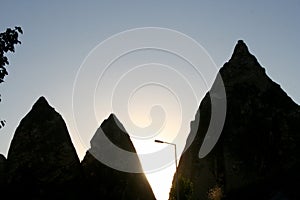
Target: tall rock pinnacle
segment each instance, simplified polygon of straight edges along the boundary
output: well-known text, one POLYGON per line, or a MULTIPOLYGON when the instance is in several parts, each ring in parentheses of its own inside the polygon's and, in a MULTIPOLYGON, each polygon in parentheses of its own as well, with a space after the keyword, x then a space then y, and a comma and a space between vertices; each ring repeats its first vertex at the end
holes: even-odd
MULTIPOLYGON (((227 99, 227 112, 224 127, 217 143, 209 154, 201 160, 197 155, 204 139, 210 121, 211 107, 210 95, 207 94, 201 103, 197 114, 200 114, 199 128, 193 141, 187 141, 192 144, 181 156, 177 173, 192 183, 193 187, 192 199, 206 200, 216 196, 228 199, 300 199, 296 186, 300 179, 299 169, 300 165, 300 139, 299 135, 300 125, 300 107, 274 82, 266 75, 265 70, 257 61, 255 57, 251 54, 243 41, 238 41, 231 58, 220 70, 225 87, 227 99)), ((191 130, 195 125, 193 121, 191 130)))
POLYGON ((40 97, 31 110, 22 120, 17 128, 10 146, 7 159, 7 180, 11 190, 11 195, 15 194, 20 195, 24 198, 35 199, 46 199, 66 197, 73 197, 69 187, 79 181, 81 174, 80 163, 70 137, 65 123, 61 116, 50 106, 44 97, 40 97))
MULTIPOLYGON (((112 159, 116 161, 120 159, 119 154, 111 153, 110 146, 103 142, 103 137, 104 135, 116 146, 130 152, 136 153, 135 149, 131 141, 129 136, 122 125, 112 113, 101 125, 95 134, 91 141, 91 149, 86 154, 81 164, 84 172, 85 180, 86 197, 97 197, 109 200, 119 199, 122 200, 153 200, 155 197, 149 184, 144 174, 142 173, 129 173, 116 170, 102 163, 96 158, 98 154, 104 153, 112 159)), ((122 163, 128 165, 134 169, 140 169, 142 168, 137 155, 135 159, 127 162, 131 163, 122 163)))

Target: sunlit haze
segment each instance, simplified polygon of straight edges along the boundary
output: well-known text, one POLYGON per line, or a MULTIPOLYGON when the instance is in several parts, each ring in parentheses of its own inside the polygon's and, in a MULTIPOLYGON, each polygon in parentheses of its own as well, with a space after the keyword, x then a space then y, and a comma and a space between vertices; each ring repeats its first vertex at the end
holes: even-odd
MULTIPOLYGON (((239 39, 243 39, 251 51, 265 68, 268 75, 282 87, 295 102, 300 103, 299 78, 300 70, 299 66, 300 32, 299 15, 300 3, 296 1, 251 1, 247 2, 233 1, 216 2, 208 1, 155 1, 86 1, 1 1, 0 24, 0 32, 5 31, 7 27, 21 26, 24 32, 20 39, 23 44, 16 46, 16 52, 9 55, 10 65, 7 67, 9 74, 1 85, 0 92, 2 100, 0 118, 7 121, 6 126, 0 130, 0 153, 6 155, 15 130, 21 120, 28 112, 35 101, 41 96, 45 96, 51 105, 63 116, 80 159, 82 159, 90 146, 89 142, 98 127, 113 111, 116 115, 130 136, 138 153, 147 177, 158 200, 167 200, 175 168, 174 146, 154 142, 155 139, 176 143, 178 148, 178 162, 190 129, 190 122, 194 119, 201 100, 211 85, 216 71, 230 58, 234 46, 239 39), (98 46, 103 42, 115 35, 126 31, 145 27, 160 27, 167 30, 174 30, 184 34, 194 40, 203 48, 201 53, 191 48, 186 57, 201 60, 200 73, 181 57, 175 53, 157 48, 147 48, 129 52, 124 56, 120 56, 118 51, 134 46, 141 38, 137 37, 133 40, 119 38, 115 45, 98 46), (107 69, 103 68, 109 63, 100 63, 110 56, 116 59, 107 69), (156 152, 162 152, 151 161, 146 155, 156 152), (213 69, 212 73, 206 70, 213 69)), ((154 33, 146 37, 152 42, 174 48, 184 48, 180 38, 162 39, 154 33)))

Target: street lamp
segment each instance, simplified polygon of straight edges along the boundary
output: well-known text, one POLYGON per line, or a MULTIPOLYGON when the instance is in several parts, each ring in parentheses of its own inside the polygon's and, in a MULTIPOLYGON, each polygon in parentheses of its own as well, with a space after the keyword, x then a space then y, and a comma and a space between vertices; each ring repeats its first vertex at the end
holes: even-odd
POLYGON ((176 184, 177 196, 177 200, 179 200, 179 188, 178 179, 177 164, 177 150, 176 145, 175 143, 171 143, 159 140, 155 140, 154 142, 159 143, 163 143, 171 145, 173 145, 175 149, 175 158, 176 172, 175 170, 176 176, 176 184))

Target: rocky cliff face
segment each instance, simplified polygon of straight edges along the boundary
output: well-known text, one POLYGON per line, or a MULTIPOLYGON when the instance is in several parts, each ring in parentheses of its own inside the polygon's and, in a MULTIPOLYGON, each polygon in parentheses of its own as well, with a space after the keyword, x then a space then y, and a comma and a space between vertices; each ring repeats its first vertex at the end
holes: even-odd
POLYGON ((12 196, 16 195, 21 196, 25 199, 43 199, 72 198, 76 192, 76 188, 81 176, 81 166, 74 147, 72 143, 65 123, 61 116, 50 106, 44 97, 40 97, 31 110, 22 120, 17 128, 10 146, 7 159, 7 180, 11 195, 12 196))
MULTIPOLYGON (((0 155, 0 187, 3 187, 6 183, 6 159, 1 153, 0 155)), ((1 192, 1 188, 0 190, 1 192)))
MULTIPOLYGON (((224 82, 227 99, 227 111, 225 123, 221 136, 211 152, 205 157, 199 160, 198 153, 208 128, 211 112, 211 105, 210 96, 207 94, 201 103, 197 113, 200 117, 199 127, 195 137, 190 146, 181 157, 177 172, 181 176, 192 182, 193 192, 192 199, 198 199, 202 200, 212 198, 217 199, 221 192, 224 199, 300 199, 297 189, 300 178, 299 170, 300 164, 299 154, 300 150, 300 108, 280 87, 269 78, 254 56, 250 54, 247 47, 243 41, 238 41, 231 59, 219 70, 224 82)), ((196 127, 195 122, 191 122, 191 128, 196 127)))
POLYGON ((4 196, 6 189, 7 191, 6 184, 6 159, 1 153, 0 156, 0 191, 1 197, 4 196))
MULTIPOLYGON (((103 134, 116 146, 130 152, 136 153, 135 149, 131 141, 129 136, 121 124, 115 116, 112 114, 105 120, 95 134, 91 141, 91 149, 86 154, 81 164, 84 172, 85 182, 84 181, 86 197, 100 197, 103 199, 111 200, 115 199, 126 200, 151 200, 155 199, 153 192, 144 174, 142 173, 129 173, 116 170, 104 164, 97 159, 97 155, 102 154, 104 149, 106 154, 109 154, 110 158, 114 160, 118 160, 120 155, 113 153, 111 147, 107 143, 103 143, 103 134)), ((130 166, 134 168, 141 169, 141 166, 138 158, 136 154, 136 158, 132 161, 130 161, 130 166)), ((128 164, 127 162, 122 164, 128 164)))

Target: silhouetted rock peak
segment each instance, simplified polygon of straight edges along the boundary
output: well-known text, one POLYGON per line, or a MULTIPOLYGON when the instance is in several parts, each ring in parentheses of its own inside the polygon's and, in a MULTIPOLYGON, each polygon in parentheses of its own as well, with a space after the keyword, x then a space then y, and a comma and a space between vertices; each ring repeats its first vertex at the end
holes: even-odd
POLYGON ((32 108, 35 109, 35 108, 44 107, 51 107, 48 102, 44 96, 43 96, 39 97, 39 98, 35 103, 32 108))
POLYGON ((96 132, 91 141, 91 147, 100 143, 98 142, 103 140, 99 138, 102 138, 103 134, 114 144, 119 147, 125 150, 132 152, 136 152, 134 147, 130 139, 130 137, 126 131, 124 127, 115 115, 116 114, 110 114, 108 118, 104 120, 99 128, 96 132))
POLYGON ((31 119, 31 122, 37 123, 35 124, 41 123, 46 120, 53 120, 53 117, 60 115, 57 113, 53 107, 51 107, 45 97, 42 96, 35 102, 27 116, 22 119, 22 121, 29 119, 31 119))
POLYGON ((39 98, 36 102, 35 104, 45 104, 49 105, 45 97, 43 96, 39 97, 39 98))
MULTIPOLYGON (((210 193, 222 190, 227 199, 264 199, 268 200, 275 199, 300 199, 296 183, 300 182, 300 175, 299 171, 300 163, 300 139, 299 135, 300 125, 300 107, 274 82, 269 78, 254 56, 250 54, 244 42, 239 41, 235 48, 231 59, 220 70, 226 91, 227 109, 225 123, 220 138, 210 153, 206 157, 199 159, 198 154, 207 132, 211 118, 211 100, 208 94, 203 99, 197 112, 200 117, 199 124, 191 123, 191 130, 198 128, 194 140, 186 142, 191 146, 181 155, 177 173, 193 183, 193 191, 192 200, 207 200, 210 193)), ((219 92, 211 90, 214 94, 219 92)))
MULTIPOLYGON (((226 65, 230 65, 230 68, 232 68, 236 70, 236 72, 243 72, 245 73, 253 71, 264 72, 264 70, 257 61, 257 59, 250 53, 246 44, 241 40, 239 40, 235 47, 233 51, 233 53, 228 63, 225 63, 224 67, 222 67, 227 69, 229 67, 226 65), (238 69, 238 70, 236 69, 237 67, 238 69)), ((223 69, 221 69, 221 73, 223 69)))
MULTIPOLYGON (((48 195, 59 195, 59 191, 53 189, 57 186, 56 188, 66 186, 66 184, 73 183, 81 176, 80 162, 78 158, 70 137, 65 123, 61 115, 52 108, 44 97, 40 97, 33 106, 31 110, 21 121, 15 132, 8 152, 7 161, 7 171, 8 184, 16 191, 20 192, 30 199, 44 199, 48 195)), ((64 194, 68 193, 66 188, 64 194)))
POLYGON ((232 57, 237 57, 246 56, 250 55, 250 53, 247 46, 244 42, 243 40, 239 40, 234 49, 232 57))
POLYGON ((111 113, 107 119, 112 119, 112 118, 118 121, 119 123, 119 121, 115 114, 113 113, 111 113))
POLYGON ((137 154, 135 157, 128 158, 120 157, 124 155, 115 150, 115 146, 133 153, 136 153, 134 146, 129 136, 123 126, 114 114, 111 114, 107 119, 103 121, 101 125, 97 130, 91 141, 91 148, 87 151, 85 156, 81 163, 83 169, 85 180, 85 190, 87 191, 85 197, 90 198, 97 196, 101 197, 103 199, 112 200, 116 199, 125 200, 137 199, 154 200, 155 197, 149 184, 144 174, 142 173, 131 173, 120 171, 100 162, 103 154, 114 161, 122 163, 123 166, 127 166, 134 171, 141 171, 142 168, 137 154))
POLYGON ((124 134, 128 135, 124 127, 117 117, 116 116, 115 114, 111 113, 108 118, 103 121, 101 125, 101 127, 107 127, 105 126, 113 127, 117 126, 120 130, 122 130, 124 134))
POLYGON ((279 88, 279 85, 273 82, 267 75, 264 68, 259 64, 255 56, 250 53, 247 46, 242 40, 239 40, 237 44, 234 49, 233 53, 229 61, 225 63, 223 67, 219 70, 221 75, 226 89, 226 93, 230 95, 230 91, 232 90, 234 85, 239 85, 240 88, 245 84, 249 86, 254 87, 262 91, 268 90, 266 89, 275 85, 279 88))

